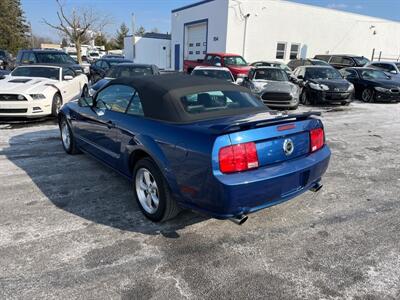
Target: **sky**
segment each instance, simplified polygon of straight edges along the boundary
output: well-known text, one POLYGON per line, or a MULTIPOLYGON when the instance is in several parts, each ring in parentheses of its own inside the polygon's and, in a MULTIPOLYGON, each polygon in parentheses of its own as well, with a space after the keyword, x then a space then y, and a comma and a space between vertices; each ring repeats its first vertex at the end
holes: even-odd
MULTIPOLYGON (((158 28, 160 32, 170 32, 170 13, 172 9, 198 2, 198 0, 59 0, 64 4, 67 11, 73 8, 91 8, 97 13, 107 18, 110 24, 104 29, 109 37, 114 36, 121 23, 124 22, 131 28, 131 16, 134 12, 136 20, 136 27, 142 25, 148 30, 158 28)), ((302 3, 368 15, 376 17, 400 21, 400 0, 292 0, 292 2, 302 3)), ((43 18, 52 23, 57 23, 57 5, 55 0, 22 0, 22 5, 27 19, 32 25, 33 34, 52 38, 57 41, 59 40, 58 35, 43 22, 43 18)))

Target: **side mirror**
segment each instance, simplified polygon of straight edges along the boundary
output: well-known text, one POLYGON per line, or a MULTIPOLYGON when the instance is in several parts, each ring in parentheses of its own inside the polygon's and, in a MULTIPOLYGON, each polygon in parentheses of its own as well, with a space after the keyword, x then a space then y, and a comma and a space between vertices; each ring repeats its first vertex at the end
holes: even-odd
POLYGON ((221 67, 222 66, 221 63, 217 62, 219 63, 215 63, 216 68, 217 67, 221 67))
POLYGON ((93 105, 93 97, 89 96, 87 97, 83 97, 79 98, 78 102, 79 106, 84 107, 92 107, 93 105))
POLYGON ((68 81, 73 79, 74 77, 70 75, 66 75, 62 78, 67 81, 68 81))

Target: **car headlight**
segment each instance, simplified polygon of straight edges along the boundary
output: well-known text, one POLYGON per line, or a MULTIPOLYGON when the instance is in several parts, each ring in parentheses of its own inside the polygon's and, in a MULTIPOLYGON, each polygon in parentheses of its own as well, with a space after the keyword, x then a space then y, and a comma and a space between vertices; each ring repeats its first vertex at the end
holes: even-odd
POLYGON ((42 94, 30 94, 30 97, 34 100, 41 100, 47 98, 42 94))
POLYGON ((298 98, 299 96, 300 91, 298 87, 295 85, 294 84, 291 88, 291 90, 290 95, 294 98, 298 98))
POLYGON ((390 89, 385 88, 381 87, 375 87, 375 90, 383 93, 387 93, 390 92, 390 89))
POLYGON ((329 89, 330 88, 326 85, 322 84, 309 83, 309 85, 312 89, 320 91, 328 91, 329 89))
POLYGON ((262 92, 263 88, 262 88, 258 86, 252 86, 252 88, 251 88, 254 93, 258 93, 262 92))
POLYGON ((347 90, 347 92, 352 92, 354 89, 354 85, 352 84, 350 84, 347 90))
POLYGON ((85 74, 86 74, 90 73, 90 69, 89 66, 85 66, 83 69, 85 74))
POLYGON ((93 96, 96 92, 96 90, 92 88, 90 88, 88 92, 89 94, 89 96, 93 96))

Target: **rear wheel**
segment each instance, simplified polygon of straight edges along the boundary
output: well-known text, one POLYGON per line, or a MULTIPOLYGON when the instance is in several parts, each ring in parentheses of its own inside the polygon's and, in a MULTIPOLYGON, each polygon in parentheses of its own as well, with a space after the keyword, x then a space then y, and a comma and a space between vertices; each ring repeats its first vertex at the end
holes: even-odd
POLYGON ((58 93, 57 93, 53 96, 52 107, 52 116, 56 118, 61 108, 62 104, 62 99, 60 94, 58 93))
POLYGON ((371 89, 364 89, 361 96, 362 101, 367 102, 365 103, 373 102, 374 98, 374 91, 371 89))
POLYGON ((62 117, 59 125, 60 127, 61 138, 63 147, 65 151, 69 154, 76 154, 80 153, 80 152, 76 146, 75 140, 71 129, 70 126, 65 117, 62 117))
POLYGON ((149 158, 144 158, 137 162, 133 171, 133 177, 134 197, 144 215, 149 219, 155 222, 164 221, 168 220, 176 216, 180 210, 176 202, 172 197, 167 184, 161 172, 154 162, 149 158))

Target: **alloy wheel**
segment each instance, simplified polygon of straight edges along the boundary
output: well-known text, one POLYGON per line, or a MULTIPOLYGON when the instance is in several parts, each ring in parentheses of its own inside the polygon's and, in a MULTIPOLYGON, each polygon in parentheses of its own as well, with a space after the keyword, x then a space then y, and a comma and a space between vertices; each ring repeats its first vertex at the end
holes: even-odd
POLYGON ((65 149, 69 149, 71 144, 71 138, 69 129, 68 124, 64 121, 62 124, 61 133, 62 141, 65 148, 65 149))
POLYGON ((365 89, 362 93, 362 100, 365 102, 371 102, 373 96, 373 92, 369 89, 365 89))
POLYGON ((137 195, 139 201, 145 211, 150 214, 154 214, 157 210, 159 206, 159 192, 158 187, 156 181, 154 177, 148 169, 144 168, 140 168, 136 173, 135 180, 135 188, 137 195))

